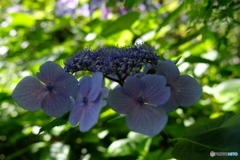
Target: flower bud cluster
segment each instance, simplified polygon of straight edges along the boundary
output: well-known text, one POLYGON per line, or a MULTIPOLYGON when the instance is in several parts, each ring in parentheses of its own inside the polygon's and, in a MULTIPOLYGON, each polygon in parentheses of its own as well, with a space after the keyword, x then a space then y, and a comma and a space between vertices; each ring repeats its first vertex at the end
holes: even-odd
POLYGON ((132 76, 140 72, 142 66, 149 63, 153 65, 157 65, 159 57, 154 51, 156 50, 153 47, 145 45, 138 44, 133 46, 123 47, 118 47, 114 46, 110 47, 104 47, 100 48, 95 51, 88 49, 83 50, 76 54, 72 58, 65 62, 65 71, 73 73, 79 71, 83 70, 87 70, 93 72, 101 72, 105 75, 121 75, 132 76))

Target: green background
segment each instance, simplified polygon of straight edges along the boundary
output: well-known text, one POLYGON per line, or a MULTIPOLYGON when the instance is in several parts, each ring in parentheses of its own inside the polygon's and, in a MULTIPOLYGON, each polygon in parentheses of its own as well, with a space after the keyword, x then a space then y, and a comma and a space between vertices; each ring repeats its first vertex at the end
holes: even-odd
MULTIPOLYGON (((45 160, 73 160, 77 159, 90 160, 120 159, 131 160, 135 159, 142 160, 181 159, 185 160, 220 159, 239 159, 239 157, 232 157, 220 156, 210 157, 210 151, 221 152, 240 152, 240 71, 240 2, 236 0, 204 0, 200 1, 188 0, 173 0, 149 1, 131 0, 103 1, 91 15, 85 16, 81 13, 74 16, 66 15, 56 17, 55 10, 56 0, 12 0, 6 1, 0 0, 0 129, 0 160, 30 160, 34 159, 45 160), (200 100, 191 107, 182 107, 168 114, 169 120, 163 131, 172 139, 168 142, 164 141, 161 134, 151 138, 130 131, 127 127, 123 118, 117 118, 117 114, 107 106, 103 108, 98 122, 89 132, 81 133, 77 127, 72 127, 68 123, 38 135, 39 129, 54 119, 45 115, 43 111, 31 112, 22 109, 12 100, 11 95, 18 82, 25 76, 35 76, 40 66, 49 59, 63 66, 64 62, 79 50, 86 48, 95 49, 99 47, 113 45, 121 46, 135 44, 136 42, 148 44, 154 46, 162 59, 174 60, 181 56, 178 66, 182 74, 192 75, 203 86, 203 93, 200 100), (24 9, 11 13, 7 8, 18 4, 24 9), (110 10, 107 18, 103 18, 102 5, 107 6, 110 10), (123 15, 119 13, 120 8, 125 8, 127 13, 123 15), (146 7, 145 11, 140 10, 140 4, 146 7)), ((85 0, 79 2, 76 9, 89 2, 85 0)), ((89 73, 80 71, 79 77, 89 73)), ((106 82, 107 86, 112 89, 111 83, 106 82)))

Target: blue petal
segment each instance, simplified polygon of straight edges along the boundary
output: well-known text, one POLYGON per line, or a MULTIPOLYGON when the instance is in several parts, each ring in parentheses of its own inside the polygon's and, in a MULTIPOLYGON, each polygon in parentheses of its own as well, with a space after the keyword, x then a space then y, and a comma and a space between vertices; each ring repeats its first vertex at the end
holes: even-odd
POLYGON ((134 75, 134 76, 138 78, 141 78, 147 74, 143 72, 140 72, 134 75))
POLYGON ((142 76, 141 80, 144 81, 145 87, 145 89, 143 93, 144 100, 145 102, 150 103, 155 105, 159 105, 163 104, 169 99, 170 95, 170 87, 166 86, 166 79, 164 76, 156 75, 147 75, 143 77, 142 76))
POLYGON ((81 78, 79 82, 79 92, 85 97, 87 97, 89 92, 91 88, 91 77, 89 76, 85 76, 81 78))
POLYGON ((59 94, 65 96, 71 96, 73 95, 75 90, 76 90, 78 86, 78 82, 76 78, 72 75, 66 72, 64 72, 60 74, 55 80, 55 84, 52 86, 54 86, 53 90, 59 94))
POLYGON ((80 121, 83 113, 85 111, 83 111, 85 107, 84 103, 81 101, 76 101, 73 108, 72 109, 70 113, 69 120, 68 120, 71 125, 73 126, 77 125, 80 121))
POLYGON ((41 107, 41 103, 44 97, 46 96, 47 92, 47 87, 42 84, 41 84, 39 80, 33 77, 27 76, 20 81, 14 90, 12 96, 13 100, 21 107, 27 110, 32 111, 36 111, 40 109, 41 107))
POLYGON ((57 93, 53 91, 54 92, 49 92, 43 100, 42 103, 42 108, 45 113, 50 116, 55 117, 60 117, 66 112, 72 108, 73 104, 73 102, 69 96, 64 96, 60 95, 57 93))
POLYGON ((158 107, 164 108, 166 112, 171 112, 179 107, 179 104, 174 97, 175 97, 175 93, 173 92, 171 92, 170 97, 167 102, 162 105, 161 105, 158 107))
POLYGON ((105 102, 107 101, 102 99, 105 98, 108 96, 108 89, 109 88, 105 87, 101 89, 101 92, 98 97, 93 103, 97 103, 101 106, 103 107, 104 106, 108 103, 105 102))
POLYGON ((123 91, 129 96, 135 98, 139 97, 145 88, 144 82, 138 78, 133 76, 129 76, 126 80, 124 84, 123 85, 123 91))
POLYGON ((88 95, 88 99, 91 101, 95 101, 99 95, 100 94, 103 82, 103 74, 100 72, 96 72, 91 79, 91 89, 88 95))
POLYGON ((172 90, 174 93, 174 100, 175 98, 179 105, 184 106, 190 106, 197 102, 200 98, 202 93, 202 88, 201 86, 195 79, 188 75, 181 75, 171 86, 172 90))
POLYGON ((97 123, 98 118, 101 108, 106 105, 106 102, 102 100, 99 97, 98 101, 94 102, 95 103, 90 102, 85 105, 81 100, 76 101, 72 110, 71 111, 69 118, 69 123, 74 126, 78 124, 80 122, 79 130, 82 132, 85 132, 91 129, 92 126, 97 123))
POLYGON ((126 114, 130 112, 133 108, 139 105, 135 99, 129 96, 123 91, 122 87, 115 87, 109 94, 107 101, 111 108, 120 114, 126 114))
POLYGON ((165 76, 167 80, 167 84, 169 84, 169 85, 173 83, 179 76, 179 74, 180 74, 178 69, 176 65, 170 60, 165 60, 167 61, 163 61, 159 63, 158 64, 156 72, 156 74, 160 75, 164 75, 165 76))
POLYGON ((39 79, 46 84, 53 84, 55 83, 55 79, 63 72, 64 72, 63 68, 57 64, 51 61, 48 61, 46 62, 42 65, 41 64, 40 70, 41 71, 37 73, 38 80, 39 79))
POLYGON ((87 106, 86 105, 82 111, 81 119, 80 121, 79 130, 82 132, 86 132, 88 131, 97 123, 99 114, 102 107, 101 104, 103 103, 88 103, 87 106))
POLYGON ((109 92, 107 87, 105 87, 101 89, 101 97, 104 98, 108 97, 108 94, 109 92))
POLYGON ((149 136, 154 136, 156 135, 163 129, 167 122, 168 117, 167 116, 165 113, 164 109, 160 107, 154 107, 146 105, 142 105, 144 106, 134 108, 126 117, 126 123, 129 128, 133 131, 149 136))

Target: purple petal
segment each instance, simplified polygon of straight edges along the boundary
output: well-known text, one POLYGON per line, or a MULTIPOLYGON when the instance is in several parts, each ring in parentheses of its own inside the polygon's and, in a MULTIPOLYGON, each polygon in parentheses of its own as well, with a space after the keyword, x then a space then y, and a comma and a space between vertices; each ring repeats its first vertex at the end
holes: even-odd
POLYGON ((167 116, 165 113, 164 109, 163 109, 159 107, 154 107, 146 105, 142 105, 144 106, 134 108, 126 117, 126 123, 129 128, 133 131, 146 135, 150 136, 154 136, 156 135, 163 129, 167 122, 168 117, 167 116))
POLYGON ((175 98, 174 99, 175 95, 174 94, 176 93, 172 92, 171 91, 170 97, 167 102, 162 105, 158 106, 164 108, 166 112, 171 112, 179 107, 179 105, 175 98))
POLYGON ((91 89, 88 95, 88 99, 91 101, 95 101, 99 95, 101 91, 103 80, 103 74, 100 72, 96 72, 91 79, 91 89))
POLYGON ((135 98, 137 98, 145 88, 144 82, 138 78, 133 76, 129 76, 126 80, 124 84, 123 85, 123 91, 129 96, 135 98))
POLYGON ((107 97, 109 92, 108 93, 108 89, 109 88, 105 87, 101 89, 101 96, 102 98, 106 98, 107 97))
POLYGON ((109 88, 106 87, 102 88, 100 93, 96 100, 91 102, 95 103, 100 105, 99 106, 103 107, 104 106, 108 103, 105 102, 107 101, 102 99, 105 98, 108 96, 108 89, 109 88))
POLYGON ((78 86, 78 82, 76 78, 72 75, 66 72, 64 72, 60 74, 55 80, 57 82, 55 82, 53 90, 59 94, 65 96, 69 96, 73 95, 75 90, 76 90, 78 86))
POLYGON ((75 103, 73 108, 72 109, 70 113, 69 120, 68 120, 71 125, 73 126, 77 125, 80 121, 83 113, 85 111, 83 111, 85 107, 84 103, 81 101, 76 101, 76 103, 75 103))
POLYGON ((89 103, 86 105, 80 101, 79 101, 77 102, 76 102, 70 114, 69 119, 70 124, 74 126, 80 122, 79 129, 81 132, 85 132, 91 129, 91 127, 97 123, 98 118, 100 111, 101 107, 102 109, 101 103, 89 103))
POLYGON ((157 67, 156 74, 160 75, 164 75, 165 76, 167 80, 167 84, 172 84, 179 76, 179 71, 176 65, 170 60, 165 60, 167 61, 163 61, 159 62, 158 66, 157 67))
POLYGON ((95 5, 96 6, 100 4, 103 0, 94 0, 90 1, 91 6, 92 5, 95 5))
POLYGON ((195 79, 188 75, 182 75, 173 83, 171 87, 173 92, 174 92, 174 97, 179 104, 179 105, 184 106, 190 106, 197 102, 200 98, 202 93, 202 88, 198 82, 195 79))
POLYGON ((138 105, 137 101, 133 98, 128 96, 123 90, 122 87, 115 87, 109 94, 107 101, 111 108, 120 114, 125 114, 129 113, 132 109, 138 105))
POLYGON ((143 72, 140 72, 134 75, 134 76, 138 78, 141 78, 147 74, 143 72))
POLYGON ((13 100, 21 107, 27 110, 32 111, 36 111, 40 109, 41 107, 41 102, 46 95, 47 93, 47 87, 42 84, 41 84, 39 80, 33 77, 27 76, 20 81, 14 90, 12 96, 13 100))
POLYGON ((53 91, 54 92, 49 92, 45 98, 43 99, 42 104, 42 108, 47 115, 54 117, 60 117, 66 112, 72 108, 73 102, 69 96, 62 96, 53 91))
POLYGON ((101 92, 98 97, 93 103, 97 103, 98 104, 102 107, 106 105, 107 104, 105 99, 104 101, 103 98, 106 98, 108 95, 108 89, 109 88, 105 87, 101 89, 101 92))
POLYGON ((60 74, 65 71, 59 66, 59 65, 51 61, 49 61, 45 62, 42 66, 41 64, 40 70, 41 71, 37 73, 38 80, 39 79, 46 84, 54 84, 56 79, 59 75, 60 74))
POLYGON ((143 93, 144 101, 151 104, 159 105, 163 104, 169 99, 170 95, 170 87, 166 86, 166 79, 164 76, 156 75, 147 75, 143 77, 142 76, 141 80, 144 81, 145 85, 145 89, 143 93))
POLYGON ((102 107, 101 104, 103 103, 88 103, 87 107, 86 105, 82 113, 80 122, 79 129, 82 132, 86 132, 88 131, 97 123, 99 114, 102 107))
POLYGON ((91 77, 89 76, 85 76, 81 78, 79 82, 79 91, 83 96, 87 97, 88 94, 90 90, 91 86, 91 77))

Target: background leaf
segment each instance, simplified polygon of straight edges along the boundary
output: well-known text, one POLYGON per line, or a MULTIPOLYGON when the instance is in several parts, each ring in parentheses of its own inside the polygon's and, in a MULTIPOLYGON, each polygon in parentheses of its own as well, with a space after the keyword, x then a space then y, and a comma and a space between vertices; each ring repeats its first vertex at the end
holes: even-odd
MULTIPOLYGON (((111 0, 101 1, 65 1, 64 6, 58 8, 60 0, 38 0, 34 1, 20 0, 2 0, 0 10, 0 123, 0 159, 25 160, 37 159, 42 160, 51 159, 73 160, 77 159, 102 160, 114 159, 119 160, 173 159, 172 150, 175 156, 190 159, 188 152, 196 159, 200 158, 207 159, 209 155, 208 147, 220 147, 220 150, 231 150, 239 139, 236 135, 239 119, 236 115, 240 114, 239 78, 240 58, 239 41, 240 3, 236 0, 204 0, 200 1, 186 0, 166 0, 162 1, 150 0, 139 1, 135 0, 115 1, 111 0), (99 116, 99 120, 90 131, 82 133, 76 127, 66 124, 67 119, 55 119, 52 123, 48 124, 52 119, 41 110, 34 112, 28 112, 17 105, 11 97, 12 92, 21 79, 27 76, 35 76, 42 64, 49 60, 53 61, 64 67, 64 62, 80 50, 87 48, 96 49, 103 46, 124 46, 136 43, 143 43, 153 46, 161 57, 161 60, 175 60, 179 57, 183 57, 177 63, 181 75, 190 75, 198 81, 203 88, 202 98, 190 107, 180 107, 172 112, 168 113, 168 122, 164 129, 164 133, 171 139, 175 139, 178 145, 174 148, 159 135, 149 138, 135 134, 129 130, 123 117, 114 119, 119 115, 108 106, 103 107, 99 116), (110 145, 116 141, 124 139, 124 144, 114 148, 115 157, 109 157, 108 153, 110 145), (225 146, 222 141, 215 141, 214 131, 220 131, 218 137, 230 136, 225 146), (115 151, 120 151, 129 148, 130 152, 126 151, 124 156, 117 155, 115 151), (38 135, 40 127, 43 126, 42 133, 38 135), (179 152, 183 147, 186 154, 179 152), (67 2, 71 2, 69 9, 67 2), (59 11, 63 15, 56 15, 59 11), (231 126, 235 126, 236 130, 231 126)), ((79 80, 82 76, 92 74, 88 72, 80 72, 75 75, 79 80)), ((105 79, 107 87, 111 90, 116 84, 105 79)), ((229 159, 234 157, 215 157, 210 159, 229 159)))
MULTIPOLYGON (((230 118, 231 119, 226 120, 224 116, 213 121, 209 121, 212 126, 212 128, 215 124, 215 127, 198 133, 189 134, 173 140, 171 141, 177 141, 177 142, 172 152, 173 156, 177 158, 185 160, 196 159, 211 159, 210 153, 211 151, 218 152, 239 152, 240 150, 240 139, 239 134, 240 120, 240 115, 236 115, 230 118), (225 122, 223 120, 224 118, 226 121, 225 122)), ((217 159, 228 159, 226 158, 234 159, 238 159, 238 157, 217 157, 217 159)))
POLYGON ((127 14, 110 23, 106 25, 107 26, 103 28, 101 35, 105 37, 107 37, 111 35, 126 29, 130 29, 131 25, 138 19, 139 15, 139 13, 137 12, 131 12, 127 14))

